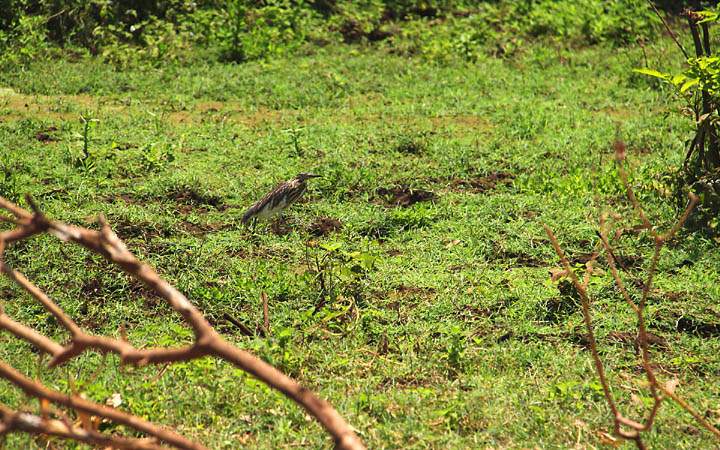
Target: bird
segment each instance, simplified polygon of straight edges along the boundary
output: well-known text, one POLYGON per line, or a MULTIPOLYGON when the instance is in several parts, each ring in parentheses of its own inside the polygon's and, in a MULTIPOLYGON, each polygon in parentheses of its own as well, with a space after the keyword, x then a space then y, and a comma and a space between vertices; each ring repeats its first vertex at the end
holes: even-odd
POLYGON ((278 185, 270 192, 246 210, 243 215, 241 221, 243 225, 247 226, 252 221, 254 226, 259 220, 267 219, 281 212, 300 198, 306 189, 306 182, 308 179, 320 177, 320 175, 302 172, 293 178, 278 185))

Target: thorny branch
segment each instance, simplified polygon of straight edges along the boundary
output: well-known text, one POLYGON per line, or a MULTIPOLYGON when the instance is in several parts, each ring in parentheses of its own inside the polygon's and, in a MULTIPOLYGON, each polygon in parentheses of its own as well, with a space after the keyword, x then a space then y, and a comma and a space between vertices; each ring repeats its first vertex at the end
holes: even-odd
MULTIPOLYGON (((193 304, 173 286, 161 278, 150 266, 139 261, 110 228, 103 217, 99 217, 100 231, 66 224, 48 219, 31 199, 27 197, 32 213, 0 197, 0 207, 13 216, 0 216, 0 220, 17 225, 13 229, 0 233, 0 271, 43 305, 70 334, 69 342, 61 345, 33 329, 13 320, 0 307, 0 328, 29 343, 51 356, 50 367, 62 365, 86 351, 91 350, 119 355, 122 363, 138 366, 178 362, 209 356, 219 357, 252 375, 296 402, 318 421, 333 438, 337 449, 364 449, 363 445, 353 430, 331 405, 278 370, 253 355, 230 344, 222 338, 193 304), (186 324, 192 328, 195 338, 193 343, 184 347, 137 349, 124 340, 87 334, 45 293, 22 274, 5 263, 4 254, 7 247, 15 242, 48 232, 64 241, 78 244, 104 257, 144 284, 168 302, 173 309, 181 314, 186 324)), ((24 391, 29 396, 64 407, 82 416, 92 415, 122 424, 144 433, 152 438, 141 440, 100 433, 90 427, 76 427, 67 421, 50 418, 45 410, 41 416, 12 410, 0 404, 0 435, 17 431, 36 434, 53 435, 88 443, 123 448, 161 448, 160 443, 184 449, 205 449, 202 445, 191 441, 173 431, 113 408, 52 390, 35 381, 29 379, 0 360, 0 376, 24 391)))
MULTIPOLYGON (((606 400, 613 415, 614 433, 621 438, 634 441, 639 449, 645 448, 641 433, 650 430, 664 398, 669 397, 694 417, 697 422, 720 439, 720 431, 710 423, 675 392, 677 381, 670 381, 664 384, 657 380, 651 360, 648 344, 648 334, 645 321, 645 307, 657 267, 661 251, 665 244, 674 237, 685 222, 698 202, 698 197, 690 192, 688 205, 671 229, 662 234, 653 227, 634 193, 623 165, 625 157, 625 144, 618 140, 615 144, 616 157, 620 177, 631 205, 642 223, 642 228, 650 234, 654 242, 654 251, 641 292, 640 300, 637 302, 632 299, 619 273, 617 260, 610 241, 608 220, 606 213, 600 216, 598 233, 607 263, 615 283, 624 300, 637 316, 638 340, 643 368, 646 376, 653 403, 644 421, 640 422, 625 417, 619 410, 613 396, 598 349, 592 322, 591 307, 592 302, 588 293, 588 280, 592 273, 597 252, 593 254, 590 262, 586 265, 585 280, 581 283, 571 266, 554 233, 548 226, 544 225, 545 230, 561 262, 565 275, 569 277, 580 297, 585 325, 588 337, 592 357, 606 400)), ((617 238, 621 233, 620 229, 613 235, 617 238)))

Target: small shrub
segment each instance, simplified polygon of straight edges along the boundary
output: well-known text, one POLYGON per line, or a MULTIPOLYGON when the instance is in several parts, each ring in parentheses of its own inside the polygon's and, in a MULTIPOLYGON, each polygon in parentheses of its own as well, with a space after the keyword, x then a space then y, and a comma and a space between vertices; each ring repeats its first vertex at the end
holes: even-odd
POLYGON ((40 56, 48 50, 48 45, 45 28, 46 18, 43 16, 29 16, 23 15, 18 18, 17 22, 12 25, 7 31, 0 29, 0 66, 22 66, 32 61, 40 56))

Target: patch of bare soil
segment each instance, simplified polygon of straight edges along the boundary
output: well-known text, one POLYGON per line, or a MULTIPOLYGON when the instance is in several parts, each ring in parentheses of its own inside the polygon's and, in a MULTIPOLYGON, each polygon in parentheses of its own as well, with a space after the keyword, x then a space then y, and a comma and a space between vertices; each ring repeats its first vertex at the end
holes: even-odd
POLYGON ((500 260, 509 259, 514 260, 513 267, 542 267, 547 266, 547 262, 528 254, 520 252, 502 251, 498 253, 496 259, 500 260))
POLYGON ((270 225, 271 232, 277 236, 283 236, 292 233, 292 225, 287 222, 283 220, 274 220, 270 225))
POLYGON ((98 107, 102 110, 116 111, 123 108, 113 104, 109 104, 104 98, 87 95, 60 95, 56 96, 34 95, 25 95, 8 88, 0 89, 0 121, 7 120, 20 120, 28 117, 37 118, 67 120, 78 119, 78 113, 69 111, 80 108, 94 108, 98 107))
POLYGON ((209 206, 219 211, 226 211, 229 207, 221 196, 214 194, 200 192, 194 189, 187 187, 181 187, 169 193, 168 198, 176 202, 178 210, 183 214, 188 214, 193 211, 204 213, 208 211, 206 207, 209 206))
POLYGON ((245 110, 239 103, 229 102, 203 102, 195 105, 188 109, 172 112, 167 115, 167 119, 171 122, 181 124, 192 124, 206 121, 227 122, 241 124, 251 128, 255 128, 278 124, 287 119, 295 119, 300 113, 296 110, 277 110, 265 108, 259 108, 255 110, 245 110))
POLYGON ((392 207, 408 207, 413 205, 418 202, 431 201, 435 200, 437 197, 435 193, 422 189, 414 189, 407 186, 397 186, 390 188, 381 187, 376 190, 377 195, 381 197, 385 204, 392 207))
POLYGON ((435 289, 426 287, 422 287, 403 285, 401 285, 388 293, 387 297, 394 300, 401 299, 424 298, 433 298, 436 294, 435 289))
POLYGON ((124 219, 119 220, 110 221, 112 230, 122 239, 128 239, 139 238, 145 241, 155 238, 161 237, 166 238, 171 236, 172 234, 171 230, 161 227, 156 224, 149 222, 134 222, 124 219))
POLYGON ((322 217, 315 220, 308 228, 308 232, 312 235, 319 237, 328 235, 341 229, 343 225, 342 225, 341 221, 335 218, 327 217, 322 217))
POLYGON ((483 193, 491 190, 502 184, 509 184, 515 176, 507 172, 497 171, 482 177, 478 177, 466 180, 462 179, 453 179, 450 185, 454 190, 461 191, 469 191, 477 193, 483 193))
POLYGON ((51 126, 46 129, 42 131, 37 132, 35 136, 36 140, 46 144, 52 142, 58 141, 58 139, 50 133, 57 131, 57 127, 51 126))
POLYGON ((179 225, 180 229, 192 235, 201 236, 210 233, 219 231, 225 229, 226 229, 231 225, 219 222, 205 223, 195 223, 188 221, 182 221, 179 225))
POLYGON ((434 127, 437 128, 449 125, 454 125, 462 127, 471 128, 478 130, 488 130, 494 127, 487 119, 479 116, 465 115, 458 115, 456 116, 447 116, 435 117, 431 119, 434 127))
POLYGON ((707 338, 720 336, 720 323, 710 322, 700 319, 688 316, 681 316, 676 322, 676 330, 685 333, 707 338))
MULTIPOLYGON (((636 333, 612 331, 608 335, 608 339, 615 342, 627 345, 632 345, 635 349, 639 349, 639 337, 636 333)), ((667 340, 663 337, 647 331, 646 334, 648 344, 663 349, 667 349, 668 345, 667 340)))

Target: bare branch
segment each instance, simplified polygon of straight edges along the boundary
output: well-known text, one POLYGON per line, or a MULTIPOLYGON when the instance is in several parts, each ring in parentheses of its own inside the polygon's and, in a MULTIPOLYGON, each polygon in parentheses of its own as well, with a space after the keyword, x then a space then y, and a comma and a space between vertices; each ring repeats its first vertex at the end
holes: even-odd
POLYGON ((597 373, 601 383, 605 397, 614 416, 618 416, 619 414, 608 383, 606 377, 602 362, 598 353, 590 309, 591 303, 586 290, 573 271, 568 259, 559 244, 556 237, 553 232, 547 225, 543 225, 555 251, 568 275, 573 283, 581 299, 582 310, 591 352, 597 373))
POLYGON ((135 439, 112 435, 107 435, 96 431, 72 426, 67 420, 48 419, 28 413, 15 411, 0 404, 0 434, 6 434, 14 432, 22 432, 31 434, 55 436, 80 442, 99 447, 120 449, 157 450, 165 448, 147 439, 135 439))
POLYGON ((655 5, 652 0, 647 0, 647 2, 661 21, 663 24, 666 30, 682 53, 686 60, 690 58, 688 54, 669 25, 666 20, 661 14, 655 5))
MULTIPOLYGON (((164 364, 211 356, 224 359, 292 399, 318 420, 333 438, 337 449, 364 449, 363 445, 353 430, 331 405, 273 367, 253 355, 226 342, 192 303, 173 286, 161 278, 150 266, 139 261, 110 228, 103 216, 99 216, 100 230, 93 230, 46 219, 31 197, 26 198, 33 210, 33 214, 0 197, 0 208, 4 208, 17 218, 16 228, 0 233, 0 267, 3 273, 41 303, 71 335, 68 343, 62 346, 26 326, 16 322, 0 311, 0 327, 51 355, 50 367, 61 365, 88 350, 96 350, 104 354, 111 353, 119 355, 122 363, 139 366, 149 364, 164 364), (47 232, 64 241, 76 243, 116 264, 132 277, 140 281, 162 298, 179 313, 195 335, 195 342, 185 347, 137 349, 125 340, 91 335, 85 332, 46 294, 18 271, 7 266, 2 258, 8 244, 47 232)), ((176 447, 197 449, 204 448, 175 433, 120 411, 50 390, 40 384, 27 379, 7 364, 0 363, 0 377, 6 378, 32 396, 48 400, 66 407, 105 418, 137 429, 176 447)), ((269 316, 266 299, 264 299, 264 326, 269 331, 269 316)), ((65 429, 67 437, 75 438, 70 429, 65 429)), ((8 423, 3 423, 4 428, 9 429, 8 423)))
POLYGON ((269 312, 268 297, 265 292, 261 292, 261 296, 263 307, 263 323, 264 333, 269 336, 270 333, 270 327, 269 312))
MULTIPOLYGON (((645 280, 642 284, 640 301, 636 303, 632 298, 618 270, 618 264, 609 237, 607 214, 600 215, 598 235, 613 279, 624 300, 636 315, 638 332, 637 340, 642 364, 654 402, 646 418, 642 423, 623 416, 619 411, 613 399, 609 394, 610 390, 602 363, 599 357, 592 325, 592 319, 589 307, 591 303, 587 290, 589 280, 593 270, 593 264, 587 263, 583 284, 571 269, 569 262, 552 231, 546 225, 545 228, 553 247, 580 297, 585 325, 588 333, 593 361, 608 404, 613 413, 614 429, 615 434, 624 439, 634 441, 638 448, 645 448, 641 434, 650 430, 665 397, 669 397, 688 412, 704 427, 720 438, 720 431, 699 414, 683 399, 674 393, 674 387, 670 389, 658 381, 651 363, 644 312, 658 264, 662 249, 667 242, 676 235, 691 213, 698 201, 698 197, 691 193, 687 207, 672 227, 664 234, 659 234, 653 227, 633 191, 628 180, 628 176, 622 164, 625 158, 625 144, 621 141, 616 141, 615 148, 619 174, 630 202, 643 224, 643 228, 651 234, 654 240, 654 249, 652 259, 647 271, 645 280)), ((619 228, 614 234, 617 239, 622 233, 619 228)))
POLYGON ((4 362, 0 360, 0 376, 9 381, 24 391, 27 395, 43 399, 89 414, 107 418, 117 423, 125 425, 154 436, 163 441, 182 449, 202 450, 206 449, 202 445, 197 444, 170 430, 162 428, 144 420, 115 409, 86 400, 76 396, 71 396, 49 389, 26 377, 4 362))

